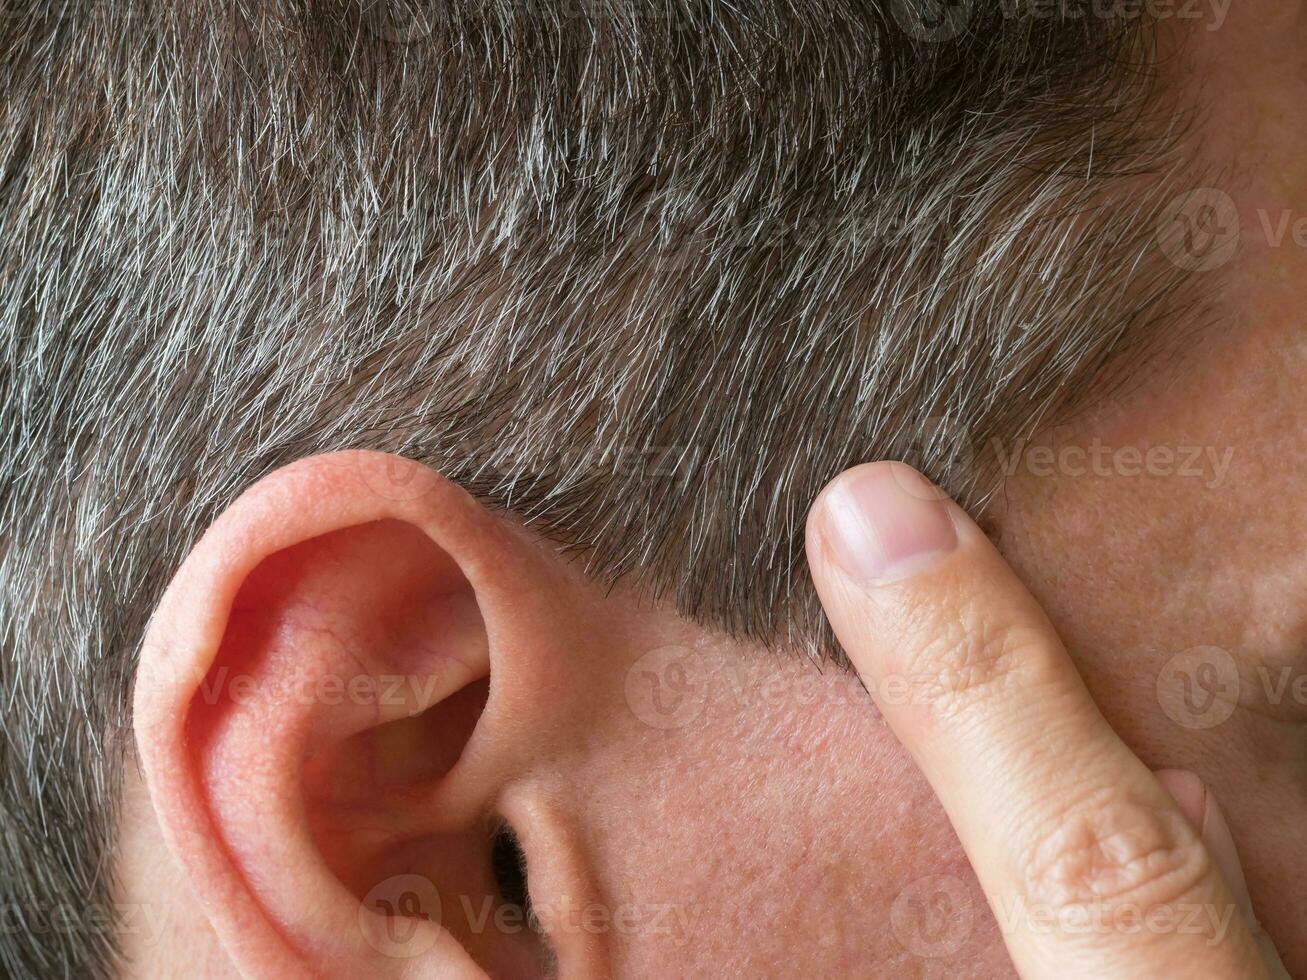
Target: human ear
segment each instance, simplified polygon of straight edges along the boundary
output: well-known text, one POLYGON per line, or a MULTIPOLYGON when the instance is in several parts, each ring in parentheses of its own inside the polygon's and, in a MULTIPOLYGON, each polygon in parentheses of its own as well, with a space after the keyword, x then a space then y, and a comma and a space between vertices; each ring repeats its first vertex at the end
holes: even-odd
MULTIPOLYGON (((137 677, 134 723, 141 766, 164 839, 206 912, 226 956, 247 976, 540 976, 557 964, 570 974, 590 974, 596 952, 585 943, 549 947, 530 917, 514 930, 477 928, 487 904, 529 903, 496 880, 494 860, 504 848, 504 794, 520 770, 533 727, 548 728, 549 709, 536 695, 566 635, 566 580, 521 535, 429 469, 397 457, 358 452, 307 458, 278 471, 245 492, 207 531, 178 572, 152 618, 137 677)), ((563 844, 527 827, 546 864, 573 870, 563 844)), ((583 874, 564 871, 569 892, 584 894, 583 874)))

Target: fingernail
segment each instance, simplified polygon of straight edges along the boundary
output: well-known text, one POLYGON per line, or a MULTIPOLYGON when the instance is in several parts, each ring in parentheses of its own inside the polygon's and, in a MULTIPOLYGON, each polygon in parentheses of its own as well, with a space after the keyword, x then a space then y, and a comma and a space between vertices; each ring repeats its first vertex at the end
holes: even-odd
POLYGON ((941 492, 911 468, 899 463, 879 463, 858 468, 842 476, 826 495, 821 525, 830 555, 848 576, 858 581, 877 583, 900 579, 916 573, 956 547, 957 533, 941 492))
POLYGON ((1249 926, 1255 926, 1257 921, 1253 910, 1249 891, 1230 829, 1215 798, 1197 774, 1187 770, 1169 769, 1156 772, 1156 777, 1176 801, 1189 821, 1199 833, 1211 857, 1227 883, 1242 914, 1249 926))
POLYGON ((1224 876, 1247 923, 1252 927, 1257 924, 1246 879, 1230 828, 1213 794, 1209 791, 1206 798, 1201 835, 1209 853, 1224 876))

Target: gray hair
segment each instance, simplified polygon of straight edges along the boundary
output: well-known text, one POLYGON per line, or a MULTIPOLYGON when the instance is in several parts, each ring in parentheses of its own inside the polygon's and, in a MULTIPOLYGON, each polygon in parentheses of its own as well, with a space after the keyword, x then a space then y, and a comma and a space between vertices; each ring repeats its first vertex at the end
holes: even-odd
POLYGON ((1196 294, 1152 242, 1168 188, 1183 168, 1176 113, 1153 91, 1148 25, 1069 9, 1040 17, 982 0, 930 21, 931 0, 751 0, 454 0, 397 11, 351 1, 17 3, 0 11, 0 678, 4 703, 0 758, 0 972, 55 977, 112 975, 114 931, 81 911, 112 907, 115 799, 130 749, 130 684, 145 623, 171 574, 202 530, 254 479, 300 456, 347 446, 412 455, 572 550, 596 579, 629 581, 710 628, 821 658, 839 658, 803 568, 804 511, 823 483, 853 462, 890 457, 914 461, 969 507, 980 507, 999 481, 972 448, 1027 433, 1116 377, 1127 378, 1196 294), (60 929, 52 911, 78 910, 60 929))

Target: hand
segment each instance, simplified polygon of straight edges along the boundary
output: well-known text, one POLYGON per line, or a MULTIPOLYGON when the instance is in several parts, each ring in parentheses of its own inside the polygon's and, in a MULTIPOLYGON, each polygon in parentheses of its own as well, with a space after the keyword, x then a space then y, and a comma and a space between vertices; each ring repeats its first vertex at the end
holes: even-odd
POLYGON ((1150 773, 1101 716, 1043 611, 974 522, 924 478, 901 463, 875 463, 854 468, 831 482, 808 517, 807 554, 814 580, 832 627, 869 691, 877 692, 886 677, 930 678, 910 703, 880 703, 884 717, 916 760, 944 806, 993 909, 1002 910, 1007 949, 1023 978, 1288 977, 1274 949, 1255 923, 1233 841, 1214 801, 1190 772, 1150 773), (1228 923, 1228 929, 1139 929, 1142 921, 1228 923), (1056 928, 1076 921, 1108 924, 1108 928, 1056 928), (1215 915, 1183 914, 1204 905, 1215 915), (1126 920, 1136 928, 1110 928, 1126 920))

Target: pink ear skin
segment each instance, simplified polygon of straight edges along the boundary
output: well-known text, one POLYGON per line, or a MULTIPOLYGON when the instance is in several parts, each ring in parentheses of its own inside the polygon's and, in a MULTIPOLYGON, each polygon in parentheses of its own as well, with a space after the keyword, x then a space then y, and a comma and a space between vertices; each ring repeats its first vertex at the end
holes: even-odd
POLYGON ((538 974, 551 955, 534 934, 506 936, 473 931, 448 896, 495 897, 489 859, 490 818, 512 762, 492 723, 498 697, 532 686, 534 650, 569 638, 556 633, 560 607, 549 565, 465 493, 423 466, 375 453, 343 453, 303 460, 263 479, 233 503, 196 545, 158 606, 143 650, 135 695, 136 731, 141 763, 163 839, 195 890, 225 953, 248 976, 509 976, 538 974), (514 650, 511 664, 497 657, 497 649, 514 650))

